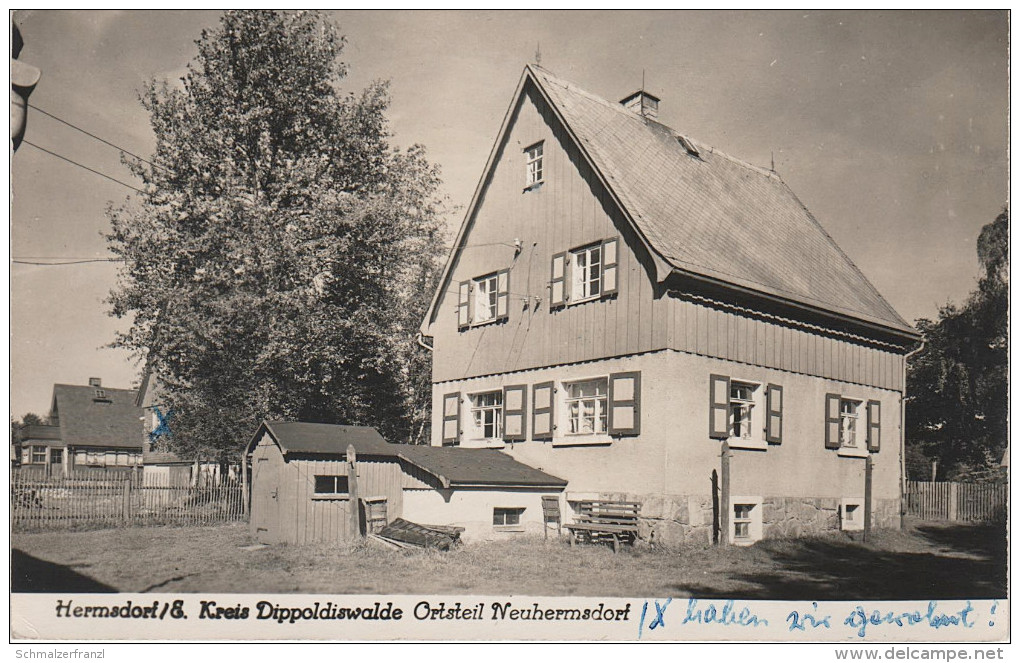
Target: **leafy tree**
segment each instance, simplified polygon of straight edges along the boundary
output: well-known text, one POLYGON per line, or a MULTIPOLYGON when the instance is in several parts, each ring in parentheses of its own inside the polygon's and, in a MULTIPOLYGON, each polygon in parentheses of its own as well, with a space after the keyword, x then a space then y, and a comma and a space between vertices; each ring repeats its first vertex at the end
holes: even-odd
POLYGON ((330 22, 313 12, 230 11, 224 14, 217 29, 201 33, 197 55, 179 86, 152 81, 141 95, 157 141, 152 168, 132 166, 145 183, 145 194, 110 210, 109 248, 126 262, 111 297, 112 315, 132 317, 133 324, 115 343, 151 363, 174 415, 173 442, 178 452, 215 452, 232 459, 263 418, 374 425, 391 441, 413 441, 429 415, 418 407, 417 385, 430 369, 430 356, 414 342, 441 250, 438 168, 428 162, 420 145, 401 151, 390 146, 385 112, 389 102, 386 82, 376 82, 358 94, 340 92, 348 68, 340 59, 345 41, 330 22))
POLYGON ((31 425, 43 425, 47 423, 48 419, 34 413, 26 413, 21 420, 20 426, 23 427, 31 425))
POLYGON ((907 410, 907 442, 927 458, 939 461, 939 477, 983 478, 994 475, 1008 440, 1008 251, 1009 221, 1008 210, 1004 210, 995 220, 983 228, 977 243, 978 256, 984 271, 977 288, 962 307, 950 303, 940 308, 938 320, 919 319, 915 324, 924 337, 924 348, 908 363, 908 393, 911 397, 907 410))

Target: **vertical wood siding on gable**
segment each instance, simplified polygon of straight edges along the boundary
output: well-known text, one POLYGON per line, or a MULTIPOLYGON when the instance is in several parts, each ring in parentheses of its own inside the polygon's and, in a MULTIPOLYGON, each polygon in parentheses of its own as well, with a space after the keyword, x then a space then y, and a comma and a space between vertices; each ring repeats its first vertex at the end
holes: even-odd
POLYGON ((543 105, 527 94, 516 110, 488 182, 484 186, 471 228, 464 236, 465 249, 459 254, 431 327, 434 342, 433 383, 669 349, 895 390, 901 389, 902 355, 666 295, 653 280, 644 249, 580 154, 543 105), (552 254, 618 235, 618 295, 549 312, 549 283, 552 254), (455 287, 459 282, 510 267, 509 320, 458 332, 455 287), (524 148, 544 140, 544 183, 536 190, 525 191, 524 148), (521 239, 522 251, 514 258, 513 240, 521 239), (522 294, 532 298, 525 309, 522 294), (536 296, 542 300, 537 309, 533 305, 536 296))
POLYGON ((673 309, 666 297, 654 297, 654 286, 645 267, 632 250, 639 243, 564 132, 528 96, 516 111, 504 145, 499 150, 492 173, 482 193, 472 226, 464 238, 465 249, 458 255, 431 328, 434 346, 433 381, 440 381, 648 351, 665 344, 665 329, 673 309), (551 255, 610 237, 618 237, 618 294, 613 297, 548 311, 551 255), (504 323, 482 325, 460 332, 456 324, 455 284, 504 268, 510 268, 510 294, 509 319, 504 323), (544 183, 535 190, 525 191, 524 148, 544 140, 544 183), (512 243, 519 238, 523 248, 515 259, 512 243), (536 311, 533 305, 535 296, 542 300, 536 311), (532 298, 525 309, 522 295, 532 298))

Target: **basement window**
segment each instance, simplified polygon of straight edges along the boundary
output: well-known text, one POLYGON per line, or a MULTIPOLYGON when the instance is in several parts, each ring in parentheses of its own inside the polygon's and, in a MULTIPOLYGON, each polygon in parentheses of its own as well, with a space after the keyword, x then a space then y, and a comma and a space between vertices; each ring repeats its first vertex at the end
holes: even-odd
POLYGON ((864 527, 864 510, 862 498, 846 498, 842 500, 840 507, 840 529, 844 531, 863 531, 864 527))
POLYGON ((730 542, 736 545, 750 545, 762 538, 762 497, 732 497, 730 535, 730 542))
POLYGON ((315 483, 315 489, 313 497, 317 499, 345 499, 349 498, 348 476, 344 475, 315 475, 314 479, 315 483))
POLYGON ((495 507, 493 510, 493 526, 495 530, 504 531, 523 531, 523 527, 521 523, 521 518, 525 509, 517 507, 495 507))

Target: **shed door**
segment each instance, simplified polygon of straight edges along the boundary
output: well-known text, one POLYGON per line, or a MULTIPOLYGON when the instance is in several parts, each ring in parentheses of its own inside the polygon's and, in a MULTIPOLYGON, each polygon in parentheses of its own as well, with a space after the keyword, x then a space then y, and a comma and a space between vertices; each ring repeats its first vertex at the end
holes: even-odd
POLYGON ((260 543, 280 543, 280 481, 282 473, 283 459, 278 449, 271 441, 263 439, 252 455, 252 499, 251 532, 260 543))

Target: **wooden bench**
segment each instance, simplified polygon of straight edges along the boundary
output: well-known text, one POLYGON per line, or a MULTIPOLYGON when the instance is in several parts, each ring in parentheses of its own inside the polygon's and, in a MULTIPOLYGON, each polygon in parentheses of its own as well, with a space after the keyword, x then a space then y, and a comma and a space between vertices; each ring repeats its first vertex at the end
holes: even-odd
POLYGON ((563 525, 571 532, 570 543, 573 546, 576 542, 591 543, 610 542, 615 553, 621 542, 633 545, 638 533, 638 523, 641 503, 633 502, 602 500, 585 500, 578 503, 578 513, 574 523, 563 525))

